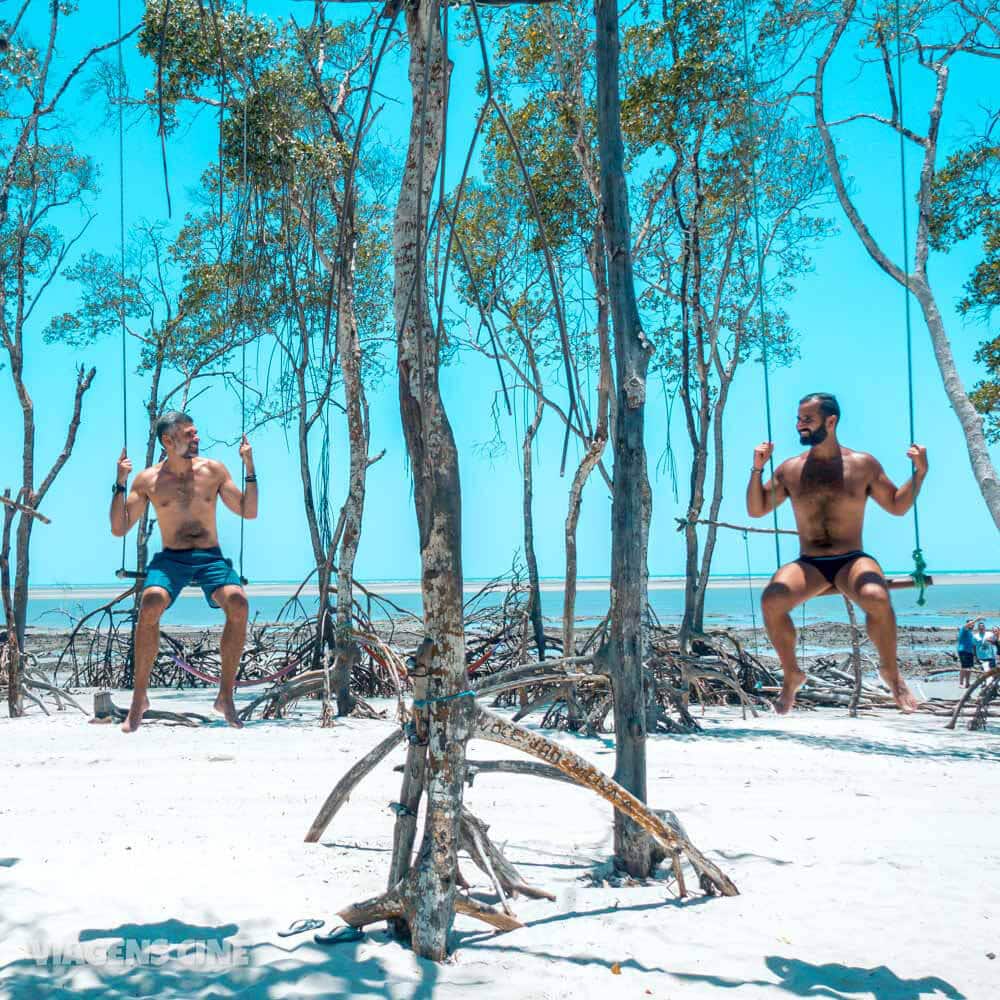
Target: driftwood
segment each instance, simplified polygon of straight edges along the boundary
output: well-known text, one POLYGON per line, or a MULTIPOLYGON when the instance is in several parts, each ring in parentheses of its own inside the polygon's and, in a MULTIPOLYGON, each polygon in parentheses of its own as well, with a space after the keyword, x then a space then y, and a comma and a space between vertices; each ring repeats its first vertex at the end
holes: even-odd
POLYGON ((348 801, 351 790, 362 780, 404 740, 403 730, 396 730, 350 768, 350 769, 337 784, 324 803, 309 829, 304 839, 306 843, 316 843, 338 811, 348 801))
MULTIPOLYGON (((708 894, 737 895, 738 891, 730 879, 691 843, 674 813, 652 810, 598 769, 567 748, 478 707, 474 709, 471 737, 499 743, 541 759, 543 766, 517 761, 468 761, 468 782, 481 772, 517 773, 574 783, 594 791, 655 841, 655 861, 670 857, 681 893, 686 892, 679 860, 685 857, 698 874, 701 887, 708 894)), ((345 908, 338 914, 349 926, 358 927, 384 920, 398 927, 409 925, 415 912, 420 882, 415 873, 422 869, 421 861, 411 862, 419 802, 425 781, 426 745, 422 741, 426 726, 420 707, 406 728, 410 740, 400 803, 393 804, 397 817, 388 892, 345 908)), ((475 917, 502 931, 522 926, 509 908, 508 897, 519 894, 552 899, 548 893, 529 886, 488 838, 486 825, 462 808, 460 819, 459 845, 489 877, 501 902, 499 911, 458 892, 454 897, 455 912, 475 917)), ((308 843, 316 841, 357 784, 403 740, 403 732, 391 734, 349 770, 333 790, 305 836, 308 843)), ((423 697, 423 672, 416 672, 418 699, 423 697)), ((456 880, 459 886, 469 886, 459 872, 456 880)), ((431 849, 426 838, 421 853, 431 849)), ((419 663, 424 653, 424 646, 415 659, 419 663)))
MULTIPOLYGON (((94 716, 91 721, 97 723, 111 723, 124 721, 128 714, 127 710, 114 704, 109 692, 99 692, 94 695, 94 716)), ((209 718, 196 713, 175 713, 151 709, 147 709, 143 716, 143 722, 152 721, 162 721, 190 727, 195 727, 212 722, 209 718)))
POLYGON ((963 710, 970 700, 974 692, 988 682, 993 682, 986 686, 980 696, 981 713, 978 709, 969 724, 970 730, 984 728, 989 705, 997 695, 997 682, 1000 677, 1000 668, 983 672, 965 691, 955 705, 948 722, 945 728, 954 729, 963 710))
POLYGON ((699 874, 705 891, 718 891, 723 895, 737 895, 738 891, 729 878, 685 838, 669 827, 644 804, 606 775, 578 755, 564 747, 489 712, 479 709, 474 722, 474 735, 521 751, 537 757, 564 773, 577 783, 591 789, 656 840, 667 853, 680 850, 699 874))
POLYGON ((488 836, 488 826, 463 806, 460 825, 461 846, 480 869, 489 876, 492 881, 506 913, 513 916, 506 902, 507 897, 525 896, 529 898, 555 900, 555 895, 527 884, 515 867, 492 842, 488 836))
POLYGON ((16 512, 20 513, 38 520, 43 524, 47 525, 52 523, 48 517, 42 514, 33 507, 12 500, 9 496, 0 494, 0 503, 16 512))

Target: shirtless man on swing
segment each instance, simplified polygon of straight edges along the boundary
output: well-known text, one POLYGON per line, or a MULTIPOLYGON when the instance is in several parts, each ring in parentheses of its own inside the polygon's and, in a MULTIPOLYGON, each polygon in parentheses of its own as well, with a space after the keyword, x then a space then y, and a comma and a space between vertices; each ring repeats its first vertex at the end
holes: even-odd
POLYGON ((789 713, 806 676, 797 663, 795 652, 796 632, 789 612, 811 598, 834 589, 861 607, 866 614, 867 632, 879 654, 881 676, 902 712, 912 712, 919 706, 898 670, 896 621, 885 577, 877 561, 862 550, 862 529, 866 503, 869 497, 892 515, 902 516, 911 509, 928 470, 926 448, 913 444, 907 452, 915 470, 910 480, 897 489, 874 456, 841 446, 836 436, 841 411, 834 395, 813 392, 800 401, 796 426, 802 443, 810 449, 782 463, 765 485, 762 474, 775 446, 768 441, 756 446, 746 498, 748 515, 761 518, 790 497, 800 540, 800 557, 777 570, 762 595, 762 609, 766 630, 783 668, 783 688, 774 706, 779 714, 789 713))
POLYGON ((144 713, 149 707, 147 692, 151 669, 159 647, 159 620, 187 584, 200 586, 210 606, 223 608, 226 620, 221 642, 221 681, 214 707, 232 728, 243 728, 236 714, 233 697, 236 674, 245 641, 249 605, 239 576, 219 548, 216 520, 217 498, 233 513, 250 520, 257 517, 258 493, 251 446, 244 435, 238 451, 246 469, 246 493, 241 491, 222 462, 199 457, 199 439, 195 425, 189 415, 170 410, 157 421, 156 436, 166 452, 166 459, 138 473, 129 490, 125 484, 133 467, 124 449, 118 461, 110 513, 111 531, 116 538, 125 536, 151 501, 155 510, 164 548, 150 562, 141 591, 140 609, 135 634, 133 699, 122 730, 128 734, 139 728, 144 713))

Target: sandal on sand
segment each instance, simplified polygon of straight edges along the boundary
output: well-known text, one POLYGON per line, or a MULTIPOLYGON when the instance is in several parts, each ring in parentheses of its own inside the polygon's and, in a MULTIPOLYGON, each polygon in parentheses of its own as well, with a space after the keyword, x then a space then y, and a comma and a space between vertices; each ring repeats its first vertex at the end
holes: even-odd
POLYGON ((350 925, 343 925, 333 930, 327 934, 318 934, 314 935, 314 940, 317 944, 326 945, 332 945, 359 941, 365 937, 365 933, 362 929, 349 926, 350 925))
POLYGON ((311 930, 319 929, 324 925, 325 921, 321 919, 313 918, 305 918, 294 922, 285 930, 277 932, 280 937, 288 937, 311 930))

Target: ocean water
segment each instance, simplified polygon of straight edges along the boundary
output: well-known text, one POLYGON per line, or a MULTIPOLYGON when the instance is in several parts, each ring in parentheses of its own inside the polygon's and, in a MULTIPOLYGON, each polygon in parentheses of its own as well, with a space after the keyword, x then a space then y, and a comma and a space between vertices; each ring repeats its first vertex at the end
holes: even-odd
MULTIPOLYGON (((924 607, 917 605, 915 590, 894 591, 893 601, 900 624, 950 627, 972 615, 982 616, 993 622, 1000 622, 1000 584, 992 580, 985 582, 942 584, 928 588, 924 607)), ((750 626, 754 621, 760 626, 760 593, 767 580, 758 577, 751 585, 710 587, 706 600, 706 626, 750 626)), ((81 588, 80 598, 62 589, 57 596, 46 598, 43 590, 34 591, 28 607, 29 625, 51 628, 67 628, 83 614, 95 610, 108 601, 108 596, 91 596, 93 589, 81 588)), ((199 591, 184 592, 164 617, 164 625, 207 626, 223 623, 222 611, 210 608, 199 591)), ((653 589, 649 589, 649 602, 662 624, 678 624, 682 618, 684 597, 682 589, 653 589)), ((847 621, 844 603, 840 597, 832 596, 812 600, 805 605, 805 622, 847 621)), ((600 587, 578 591, 576 613, 578 618, 599 620, 608 612, 609 590, 600 587)), ((251 616, 262 622, 275 620, 288 598, 281 596, 256 596, 250 593, 251 616)), ((396 605, 419 616, 422 602, 416 586, 401 592, 397 583, 386 596, 396 605)), ((550 584, 542 593, 542 613, 554 622, 562 616, 563 590, 550 584)), ((313 613, 318 603, 314 596, 300 600, 306 612, 313 613)), ((369 613, 374 620, 386 617, 373 601, 369 613)), ((801 610, 795 612, 795 622, 801 621, 801 610)), ((467 599, 476 591, 467 587, 467 599)), ((367 603, 361 594, 362 608, 367 603)))

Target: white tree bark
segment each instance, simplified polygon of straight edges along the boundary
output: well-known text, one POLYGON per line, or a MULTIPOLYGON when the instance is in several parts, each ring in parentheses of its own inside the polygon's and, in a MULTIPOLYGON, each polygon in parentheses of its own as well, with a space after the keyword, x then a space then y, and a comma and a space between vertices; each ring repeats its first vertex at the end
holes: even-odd
MULTIPOLYGON (((825 114, 824 91, 825 75, 829 62, 851 23, 857 7, 857 0, 848 0, 837 17, 833 33, 818 61, 813 97, 815 119, 824 149, 824 155, 838 199, 850 223, 870 256, 893 280, 909 289, 920 304, 946 394, 962 428, 973 473, 996 526, 1000 531, 1000 477, 990 457, 981 416, 972 405, 956 367, 949 339, 927 273, 932 182, 934 178, 940 126, 948 80, 948 64, 944 61, 923 63, 936 77, 934 97, 928 116, 928 131, 922 137, 908 131, 907 136, 923 148, 918 197, 918 220, 913 272, 909 273, 894 263, 879 244, 861 216, 848 191, 829 123, 825 114)), ((890 123, 894 129, 902 126, 900 122, 890 123)))

